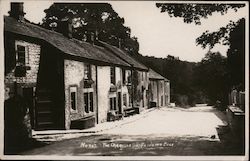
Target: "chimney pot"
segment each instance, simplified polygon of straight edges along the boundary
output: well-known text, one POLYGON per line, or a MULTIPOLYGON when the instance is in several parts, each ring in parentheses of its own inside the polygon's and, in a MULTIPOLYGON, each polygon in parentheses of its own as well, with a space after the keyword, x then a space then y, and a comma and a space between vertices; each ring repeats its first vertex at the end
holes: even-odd
POLYGON ((24 15, 26 14, 23 10, 23 2, 11 2, 11 10, 7 13, 9 13, 10 17, 12 17, 18 20, 23 21, 24 21, 24 15))

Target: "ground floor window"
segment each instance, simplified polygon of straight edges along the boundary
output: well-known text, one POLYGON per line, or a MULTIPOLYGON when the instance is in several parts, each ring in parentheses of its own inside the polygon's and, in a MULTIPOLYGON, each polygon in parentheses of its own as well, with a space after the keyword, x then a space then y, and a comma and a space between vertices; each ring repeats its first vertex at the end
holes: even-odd
POLYGON ((84 107, 85 113, 94 112, 93 103, 93 92, 85 92, 84 95, 84 107))
POLYGON ((117 110, 116 103, 116 97, 112 97, 111 99, 110 97, 110 110, 112 110, 116 111, 117 110))
POLYGON ((133 97, 129 96, 129 105, 131 108, 132 104, 132 98, 133 97))
POLYGON ((165 95, 165 105, 167 105, 168 97, 169 96, 165 95))
POLYGON ((71 86, 69 90, 70 90, 70 103, 71 111, 77 111, 77 87, 75 86, 71 86))
POLYGON ((164 102, 163 98, 163 94, 161 97, 161 106, 163 106, 163 100, 164 102))
POLYGON ((123 94, 123 106, 127 107, 127 94, 123 94))

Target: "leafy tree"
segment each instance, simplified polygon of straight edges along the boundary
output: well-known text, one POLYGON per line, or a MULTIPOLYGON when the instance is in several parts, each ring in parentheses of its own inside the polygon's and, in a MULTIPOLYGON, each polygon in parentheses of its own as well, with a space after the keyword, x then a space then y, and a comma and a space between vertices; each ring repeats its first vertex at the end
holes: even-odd
POLYGON ((42 26, 48 29, 52 29, 56 31, 60 31, 58 28, 58 23, 65 19, 72 19, 73 23, 73 37, 81 40, 85 39, 88 33, 92 32, 98 35, 98 39, 104 41, 113 45, 118 46, 120 42, 122 48, 126 50, 130 53, 137 53, 139 49, 139 44, 136 37, 130 37, 131 31, 129 27, 124 26, 124 18, 119 17, 119 15, 115 12, 110 4, 106 3, 54 3, 47 9, 45 9, 46 16, 43 19, 42 26))
MULTIPOLYGON (((244 90, 245 78, 245 19, 243 18, 235 22, 232 21, 224 27, 222 27, 217 31, 212 32, 206 31, 199 37, 196 40, 197 45, 201 45, 202 49, 203 48, 209 47, 209 50, 213 48, 215 44, 229 45, 229 48, 227 52, 227 63, 219 63, 221 67, 220 66, 222 74, 227 70, 227 76, 225 76, 216 78, 216 75, 209 75, 213 79, 218 79, 223 78, 226 83, 227 81, 228 89, 221 83, 221 89, 228 90, 232 87, 238 87, 238 89, 244 90), (228 67, 224 69, 223 65, 228 67)), ((196 4, 192 3, 184 4, 160 3, 157 3, 156 6, 161 9, 161 12, 167 12, 170 17, 179 17, 183 18, 185 23, 194 23, 197 25, 201 24, 201 19, 210 16, 215 12, 220 12, 222 15, 227 13, 228 9, 233 9, 235 12, 246 5, 242 3, 232 4, 196 4)), ((217 99, 223 99, 222 94, 218 91, 217 96, 212 94, 214 89, 213 83, 211 82, 202 83, 202 81, 205 77, 207 68, 205 67, 213 65, 208 63, 210 61, 217 60, 209 53, 202 61, 199 65, 194 75, 196 78, 200 76, 200 80, 195 83, 200 83, 200 89, 202 86, 205 90, 207 87, 211 87, 211 89, 207 89, 206 93, 210 98, 213 102, 217 99)), ((228 94, 224 93, 224 98, 223 102, 227 101, 227 95, 228 94)), ((220 59, 224 61, 221 57, 220 59)), ((220 88, 219 86, 215 88, 220 88)), ((213 64, 216 66, 217 64, 213 64)))
MULTIPOLYGON (((237 28, 239 28, 240 24, 241 26, 245 23, 244 17, 236 22, 230 21, 231 22, 224 27, 221 27, 218 31, 210 32, 207 30, 199 37, 196 40, 197 45, 201 45, 202 49, 203 48, 209 47, 211 49, 217 44, 227 45, 231 45, 234 43, 238 43, 234 41, 231 40, 234 40, 230 38, 231 34, 231 32, 235 33, 236 31, 243 32, 238 30, 234 30, 237 28)), ((242 40, 244 37, 245 36, 241 34, 242 38, 241 36, 242 40)))
POLYGON ((211 16, 214 12, 218 12, 222 14, 222 15, 226 13, 229 9, 233 9, 236 11, 240 8, 244 7, 246 5, 244 4, 219 4, 215 3, 209 4, 204 4, 188 3, 184 4, 170 3, 156 3, 156 7, 160 8, 161 12, 166 12, 168 13, 170 17, 178 17, 183 18, 184 22, 187 23, 192 23, 194 22, 195 24, 200 25, 201 24, 200 20, 203 18, 208 18, 208 16, 211 16))
POLYGON ((243 18, 239 20, 237 24, 234 28, 230 33, 229 37, 230 47, 228 51, 227 52, 228 67, 229 73, 230 86, 238 88, 238 90, 244 90, 245 88, 245 19, 243 18))
POLYGON ((194 70, 194 76, 195 74, 194 82, 196 85, 198 87, 207 95, 210 100, 210 104, 215 104, 217 100, 221 101, 225 106, 227 100, 226 98, 226 94, 228 86, 228 75, 226 67, 227 59, 218 52, 212 53, 214 52, 208 52, 201 62, 198 63, 194 70))

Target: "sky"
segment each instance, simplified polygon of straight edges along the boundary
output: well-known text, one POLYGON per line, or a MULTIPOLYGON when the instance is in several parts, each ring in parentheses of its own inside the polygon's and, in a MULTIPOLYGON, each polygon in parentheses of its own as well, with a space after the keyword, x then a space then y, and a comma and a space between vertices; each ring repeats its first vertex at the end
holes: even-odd
MULTIPOLYGON (((202 49, 201 46, 196 46, 195 39, 201 35, 205 30, 214 31, 220 30, 219 28, 228 24, 230 20, 236 21, 242 17, 246 17, 248 12, 247 7, 240 9, 236 12, 230 10, 227 14, 223 15, 216 13, 206 19, 201 20, 202 25, 188 24, 184 23, 182 18, 169 17, 167 13, 161 13, 159 9, 155 5, 156 1, 104 1, 111 4, 116 12, 125 19, 125 26, 131 27, 131 35, 137 37, 140 45, 139 52, 144 55, 159 57, 165 58, 168 55, 172 55, 179 58, 181 60, 196 62, 200 61, 208 51, 208 49, 202 49)), ((34 1, 28 0, 24 2, 24 10, 26 13, 25 17, 29 20, 36 23, 41 22, 43 17, 45 17, 44 9, 48 8, 53 2, 52 0, 34 1)), ((217 45, 211 50, 215 52, 219 51, 222 55, 226 56, 226 52, 229 46, 217 45)), ((1 12, 7 16, 10 9, 9 1, 3 0, 3 7, 1 7, 1 12)))

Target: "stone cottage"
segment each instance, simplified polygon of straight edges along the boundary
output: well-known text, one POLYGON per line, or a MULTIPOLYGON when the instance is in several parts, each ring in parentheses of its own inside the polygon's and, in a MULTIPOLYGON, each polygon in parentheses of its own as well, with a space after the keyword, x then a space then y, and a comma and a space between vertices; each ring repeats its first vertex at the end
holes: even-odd
POLYGON ((32 127, 36 130, 55 129, 88 128, 100 123, 118 118, 133 112, 139 113, 142 110, 148 108, 148 98, 149 92, 148 85, 149 81, 148 68, 137 61, 128 54, 118 48, 102 42, 91 39, 87 42, 77 40, 72 37, 72 24, 68 20, 58 24, 63 32, 61 33, 45 29, 26 20, 24 15, 22 3, 11 3, 11 7, 10 16, 4 16, 4 38, 5 60, 5 100, 8 100, 14 96, 20 96, 28 109, 30 114, 32 127))
POLYGON ((151 69, 149 69, 149 101, 150 107, 157 107, 168 106, 170 103, 170 81, 153 70, 151 69))

